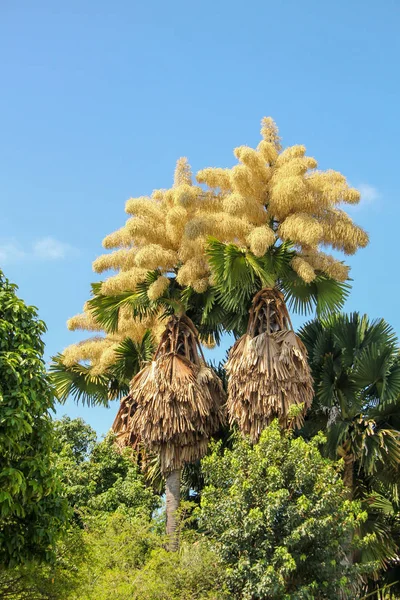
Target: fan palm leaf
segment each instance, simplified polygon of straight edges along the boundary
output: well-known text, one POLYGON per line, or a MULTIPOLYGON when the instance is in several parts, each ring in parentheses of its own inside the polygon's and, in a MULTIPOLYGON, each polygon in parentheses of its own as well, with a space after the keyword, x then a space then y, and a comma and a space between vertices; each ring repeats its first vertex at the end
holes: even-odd
POLYGON ((50 378, 55 390, 56 397, 61 402, 65 402, 71 396, 77 402, 93 406, 101 405, 108 406, 109 400, 114 400, 128 393, 131 379, 142 367, 144 363, 150 360, 154 349, 154 342, 150 331, 146 331, 140 343, 127 338, 116 348, 115 354, 116 358, 114 364, 103 373, 93 373, 93 367, 76 363, 72 365, 64 365, 62 353, 53 357, 50 367, 50 378))
POLYGON ((65 402, 70 395, 77 402, 94 406, 99 405, 108 406, 112 378, 109 373, 97 375, 93 375, 89 366, 77 364, 70 366, 66 366, 62 361, 62 354, 57 354, 52 360, 50 367, 50 378, 54 388, 57 399, 61 402, 65 402))

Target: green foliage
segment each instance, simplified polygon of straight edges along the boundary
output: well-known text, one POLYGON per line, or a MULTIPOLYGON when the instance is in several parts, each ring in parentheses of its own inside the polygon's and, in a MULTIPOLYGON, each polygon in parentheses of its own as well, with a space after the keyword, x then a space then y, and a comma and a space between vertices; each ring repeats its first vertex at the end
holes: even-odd
MULTIPOLYGON (((340 475, 330 461, 322 457, 317 446, 323 441, 320 436, 308 443, 301 438, 293 439, 287 434, 282 434, 276 422, 264 431, 258 444, 252 446, 245 440, 238 438, 234 447, 221 455, 218 444, 212 454, 202 460, 206 485, 202 495, 200 525, 213 541, 215 549, 226 565, 227 581, 232 597, 244 600, 329 599, 339 597, 355 598, 359 572, 358 567, 347 562, 346 556, 350 548, 350 540, 366 516, 359 503, 348 500, 340 475)), ((354 535, 354 544, 361 545, 361 541, 354 535)))
POLYGON ((162 548, 152 552, 149 560, 142 570, 138 573, 135 579, 135 590, 131 598, 137 600, 223 600, 230 597, 225 587, 224 581, 225 577, 222 566, 217 557, 210 549, 204 539, 200 538, 194 541, 182 543, 178 553, 171 553, 162 548))
POLYGON ((53 440, 52 427, 49 412, 54 406, 52 391, 46 375, 43 357, 44 344, 41 338, 46 329, 44 323, 38 319, 36 309, 25 304, 16 294, 16 286, 9 283, 0 271, 0 563, 5 564, 15 564, 34 557, 50 559, 57 532, 65 521, 67 506, 61 494, 60 485, 51 453, 53 440))
POLYGON ((291 244, 286 242, 270 248, 264 256, 258 258, 248 250, 240 248, 234 244, 225 244, 210 237, 208 244, 207 253, 214 280, 216 302, 220 304, 225 313, 223 322, 225 329, 231 330, 240 335, 245 331, 247 323, 248 313, 254 295, 265 286, 278 287, 284 294, 289 307, 301 314, 309 314, 315 309, 318 315, 337 310, 342 307, 349 293, 350 288, 349 284, 336 281, 321 273, 316 278, 312 283, 306 284, 291 267, 291 261, 296 254, 291 244))
MULTIPOLYGON (((86 597, 96 599, 97 595, 90 595, 94 578, 100 578, 103 584, 108 577, 112 580, 113 574, 122 581, 126 563, 130 565, 137 559, 135 568, 139 568, 152 548, 161 546, 162 541, 157 520, 151 521, 151 516, 159 505, 159 499, 145 485, 132 453, 127 450, 121 454, 116 448, 110 436, 98 443, 94 430, 82 420, 64 417, 54 423, 54 458, 62 478, 63 492, 71 508, 71 523, 59 534, 56 545, 54 560, 49 564, 38 563, 34 556, 25 565, 0 570, 0 597, 12 600, 80 600, 86 597), (106 572, 111 562, 115 568, 106 572), (117 563, 121 569, 117 574, 117 563)), ((113 590, 108 589, 109 598, 113 590)))
POLYGON ((120 343, 116 350, 116 362, 103 374, 93 374, 91 366, 82 365, 78 363, 68 366, 63 363, 62 354, 57 354, 52 360, 50 367, 50 378, 55 390, 59 402, 65 402, 71 395, 76 402, 94 406, 109 406, 109 400, 118 398, 128 393, 130 381, 139 371, 145 362, 151 359, 154 349, 154 343, 151 334, 148 330, 139 344, 128 337, 120 343))
POLYGON ((90 516, 98 516, 104 513, 114 512, 118 509, 127 511, 133 514, 140 514, 147 520, 158 505, 159 500, 145 484, 143 475, 139 471, 135 456, 129 448, 121 452, 115 447, 113 435, 109 435, 102 442, 94 443, 96 433, 80 419, 71 420, 67 416, 54 424, 60 444, 56 447, 58 467, 62 473, 65 492, 70 505, 74 508, 75 518, 81 525, 90 516))
POLYGON ((0 599, 5 600, 68 600, 80 585, 80 567, 88 557, 83 532, 75 527, 67 529, 57 541, 54 560, 50 563, 39 563, 33 560, 13 568, 0 568, 0 599))
POLYGON ((195 543, 183 543, 180 553, 168 553, 163 547, 165 540, 160 532, 161 528, 156 520, 151 523, 117 512, 110 515, 104 520, 95 519, 90 521, 84 533, 84 541, 89 553, 87 559, 80 569, 80 584, 71 596, 69 600, 127 600, 188 600, 223 599, 222 592, 219 596, 217 591, 222 589, 221 572, 218 561, 215 556, 200 539, 195 543))
POLYGON ((373 543, 356 556, 362 561, 376 560, 384 570, 389 566, 395 566, 400 542, 399 528, 400 490, 399 468, 400 460, 400 362, 395 331, 382 319, 370 321, 367 316, 353 313, 349 315, 337 314, 319 321, 312 321, 302 328, 300 335, 307 348, 315 386, 316 396, 302 432, 305 437, 312 436, 315 431, 323 430, 328 438, 324 450, 330 457, 347 456, 354 460, 352 493, 359 498, 368 514, 368 520, 361 526, 361 531, 374 537, 373 543))
MULTIPOLYGON (((111 380, 109 374, 93 374, 90 366, 83 365, 76 363, 70 366, 66 366, 62 361, 62 355, 58 354, 52 358, 52 362, 50 366, 50 375, 51 381, 55 389, 56 395, 60 402, 65 402, 69 396, 72 396, 76 402, 94 406, 98 405, 108 406, 109 396, 109 390, 111 386, 111 380)), ((120 393, 125 392, 122 386, 120 393)))
POLYGON ((72 419, 65 414, 61 419, 54 422, 55 440, 54 449, 57 454, 62 452, 66 446, 71 449, 75 460, 78 465, 90 457, 96 445, 97 439, 96 433, 94 429, 80 418, 72 419))
POLYGON ((352 416, 358 412, 389 405, 397 400, 400 393, 400 364, 396 337, 392 328, 382 319, 370 322, 366 315, 362 316, 356 312, 349 315, 341 314, 333 315, 324 319, 306 324, 299 333, 307 348, 309 360, 316 386, 316 394, 318 403, 314 406, 319 409, 323 406, 329 408, 335 406, 342 412, 344 417, 352 416))

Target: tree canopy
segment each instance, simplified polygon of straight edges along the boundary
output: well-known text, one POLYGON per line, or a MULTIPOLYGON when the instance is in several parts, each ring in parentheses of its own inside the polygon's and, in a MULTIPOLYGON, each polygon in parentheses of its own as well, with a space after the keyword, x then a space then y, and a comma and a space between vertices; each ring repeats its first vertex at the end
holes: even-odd
POLYGON ((36 309, 25 304, 16 294, 16 286, 10 283, 0 270, 0 559, 1 563, 18 563, 33 557, 50 559, 57 533, 65 521, 67 506, 61 492, 60 482, 52 455, 53 434, 50 412, 54 407, 53 393, 47 376, 43 359, 44 346, 42 336, 46 329, 45 324, 39 320, 36 309))
MULTIPOLYGON (((226 566, 227 583, 233 598, 244 600, 329 599, 340 597, 357 598, 361 583, 359 566, 347 562, 346 556, 352 536, 367 517, 359 504, 348 499, 340 474, 334 464, 321 456, 318 447, 324 439, 317 437, 308 443, 301 438, 294 439, 289 435, 281 432, 277 421, 265 429, 258 444, 252 446, 247 440, 238 437, 233 448, 221 454, 217 444, 212 454, 203 460, 205 487, 202 494, 200 525, 213 541, 214 548, 226 566)), ((352 544, 362 545, 362 541, 355 535, 352 544)))

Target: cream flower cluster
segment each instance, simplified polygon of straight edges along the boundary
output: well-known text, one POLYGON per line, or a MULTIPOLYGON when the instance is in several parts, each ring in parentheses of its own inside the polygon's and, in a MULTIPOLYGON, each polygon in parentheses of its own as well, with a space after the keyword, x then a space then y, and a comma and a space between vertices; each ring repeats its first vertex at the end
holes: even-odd
MULTIPOLYGON (((318 171, 316 159, 306 156, 305 146, 297 145, 282 150, 277 126, 271 118, 263 118, 261 131, 262 139, 256 149, 241 145, 233 151, 239 163, 229 169, 207 168, 197 172, 197 185, 193 184, 191 171, 186 158, 179 159, 176 167, 173 186, 169 189, 154 191, 150 197, 133 198, 127 201, 125 209, 129 216, 124 226, 104 239, 103 246, 113 251, 98 257, 93 264, 95 272, 115 271, 102 284, 101 293, 111 295, 134 290, 150 271, 158 270, 159 276, 148 290, 149 300, 155 300, 165 294, 173 277, 181 286, 190 286, 200 294, 212 284, 206 250, 207 237, 212 236, 223 242, 234 243, 260 257, 278 241, 291 241, 298 252, 291 266, 305 282, 310 283, 320 271, 341 282, 348 278, 348 266, 321 250, 327 246, 351 255, 368 243, 368 235, 354 222, 340 206, 359 203, 360 193, 349 186, 341 173, 332 170, 318 171)), ((129 312, 121 311, 120 322, 116 333, 94 338, 67 348, 63 354, 65 363, 70 365, 83 360, 91 361, 95 372, 102 372, 115 361, 115 349, 124 338, 129 337, 138 342, 147 328, 159 335, 164 326, 157 317, 145 320, 133 319, 129 312)), ((86 304, 83 313, 68 322, 69 329, 83 329, 100 333, 101 329, 86 304)))

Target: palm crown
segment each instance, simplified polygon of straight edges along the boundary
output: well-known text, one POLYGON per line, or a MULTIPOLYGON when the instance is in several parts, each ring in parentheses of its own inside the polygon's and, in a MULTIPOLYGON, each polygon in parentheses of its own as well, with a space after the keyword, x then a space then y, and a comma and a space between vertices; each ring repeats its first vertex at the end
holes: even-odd
POLYGON ((400 363, 396 337, 392 328, 382 319, 370 322, 368 317, 354 313, 350 315, 334 315, 319 321, 312 321, 301 329, 300 336, 306 347, 315 384, 315 399, 313 403, 310 426, 327 429, 329 452, 334 456, 338 453, 352 457, 368 475, 375 472, 378 464, 384 465, 397 464, 400 459, 400 450, 396 410, 400 393, 400 363))
POLYGON ((277 128, 271 118, 262 121, 262 139, 256 150, 242 145, 234 150, 239 163, 230 169, 208 168, 198 172, 197 179, 201 185, 193 185, 190 169, 185 158, 178 161, 173 188, 155 191, 151 196, 127 201, 126 210, 130 217, 123 227, 105 238, 104 247, 115 250, 96 259, 93 266, 96 272, 117 271, 95 287, 93 299, 85 305, 83 314, 70 320, 68 327, 106 333, 67 348, 59 359, 59 374, 63 365, 68 370, 83 361, 90 362, 91 374, 97 376, 108 371, 117 360, 117 350, 126 337, 139 344, 146 330, 151 330, 156 341, 160 338, 166 313, 171 314, 174 300, 183 301, 203 341, 217 341, 222 330, 229 330, 240 336, 244 331, 252 298, 263 286, 278 286, 293 310, 310 311, 315 307, 319 313, 341 307, 348 291, 348 266, 321 251, 323 245, 351 254, 368 243, 368 237, 339 206, 344 203, 353 204, 359 202, 359 193, 347 185, 345 177, 336 171, 318 171, 315 159, 306 156, 304 146, 293 146, 282 150, 277 128))

